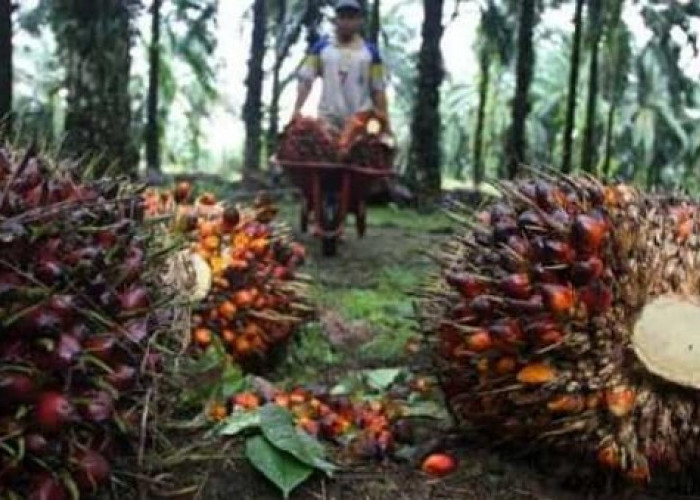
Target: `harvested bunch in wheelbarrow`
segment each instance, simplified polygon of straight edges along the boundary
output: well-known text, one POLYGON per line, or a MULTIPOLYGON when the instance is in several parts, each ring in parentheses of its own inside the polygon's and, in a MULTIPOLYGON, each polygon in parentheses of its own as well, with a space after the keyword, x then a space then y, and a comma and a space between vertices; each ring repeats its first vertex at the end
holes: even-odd
POLYGON ((341 160, 356 166, 375 169, 392 169, 395 150, 393 138, 388 132, 388 122, 385 116, 373 111, 358 112, 349 119, 338 140, 338 147, 341 160))
POLYGON ((581 453, 635 481, 647 482, 653 472, 689 470, 700 454, 700 392, 697 325, 700 320, 700 267, 697 225, 700 212, 697 204, 675 197, 652 197, 624 185, 604 185, 590 178, 551 177, 500 184, 503 196, 482 213, 455 215, 464 222, 464 231, 446 245, 441 257, 443 272, 425 291, 421 305, 423 325, 434 347, 440 378, 452 411, 463 423, 485 429, 500 440, 514 439, 581 453))
POLYGON ((144 392, 151 386, 158 355, 154 350, 155 336, 165 323, 172 292, 160 283, 159 275, 170 252, 164 241, 143 223, 144 205, 139 188, 122 179, 88 180, 77 165, 59 165, 31 150, 25 152, 0 149, 0 497, 13 499, 89 497, 110 483, 114 461, 135 451, 132 439, 139 434, 144 392))
POLYGON ((298 117, 289 123, 281 135, 277 155, 278 160, 282 162, 302 162, 333 163, 337 161, 337 134, 320 120, 306 117, 298 117))

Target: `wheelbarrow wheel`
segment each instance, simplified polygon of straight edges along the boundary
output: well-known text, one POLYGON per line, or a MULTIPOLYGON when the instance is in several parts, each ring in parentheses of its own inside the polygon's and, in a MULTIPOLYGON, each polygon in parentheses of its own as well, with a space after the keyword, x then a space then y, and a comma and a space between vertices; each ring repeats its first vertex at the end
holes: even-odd
POLYGON ((334 233, 338 226, 337 216, 338 208, 338 202, 335 196, 329 195, 324 197, 323 205, 321 226, 324 231, 333 232, 333 236, 323 236, 321 240, 322 248, 322 255, 325 257, 334 257, 337 253, 338 236, 334 233))
POLYGON ((364 201, 359 201, 357 207, 355 216, 356 222, 356 228, 359 238, 365 237, 367 220, 366 208, 364 201))
POLYGON ((309 205, 307 200, 303 200, 301 206, 300 211, 299 226, 301 233, 308 233, 309 215, 309 205))

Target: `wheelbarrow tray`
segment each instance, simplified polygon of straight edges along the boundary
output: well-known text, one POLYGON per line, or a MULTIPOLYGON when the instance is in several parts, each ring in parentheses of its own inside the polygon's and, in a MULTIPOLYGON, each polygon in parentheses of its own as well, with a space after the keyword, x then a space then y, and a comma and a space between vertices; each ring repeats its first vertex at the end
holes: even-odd
POLYGON ((281 167, 294 185, 300 190, 303 198, 302 207, 301 227, 304 232, 308 223, 309 215, 313 215, 314 223, 314 235, 326 239, 339 237, 343 230, 343 224, 347 213, 354 213, 356 220, 358 234, 363 237, 366 226, 366 215, 365 200, 368 193, 377 187, 382 180, 397 175, 393 170, 385 168, 366 168, 347 163, 280 161, 273 157, 273 161, 281 167), (338 193, 338 210, 334 224, 324 223, 322 197, 329 192, 338 193))

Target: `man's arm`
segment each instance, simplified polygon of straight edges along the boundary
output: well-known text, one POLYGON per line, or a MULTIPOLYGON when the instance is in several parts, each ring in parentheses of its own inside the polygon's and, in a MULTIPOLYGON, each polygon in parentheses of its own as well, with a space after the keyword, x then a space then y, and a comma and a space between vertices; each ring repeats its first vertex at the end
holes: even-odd
POLYGON ((297 96, 294 107, 293 117, 296 117, 300 115, 301 111, 311 92, 313 84, 313 80, 300 79, 298 85, 297 96))
POLYGON ((388 102, 386 94, 386 91, 382 89, 383 90, 377 90, 373 91, 372 96, 373 104, 377 111, 384 115, 388 117, 388 102))
POLYGON ((389 122, 388 107, 388 101, 386 91, 386 81, 385 68, 382 59, 376 46, 372 44, 367 44, 372 56, 372 62, 370 70, 370 77, 371 97, 375 110, 385 117, 389 133, 392 130, 389 122))

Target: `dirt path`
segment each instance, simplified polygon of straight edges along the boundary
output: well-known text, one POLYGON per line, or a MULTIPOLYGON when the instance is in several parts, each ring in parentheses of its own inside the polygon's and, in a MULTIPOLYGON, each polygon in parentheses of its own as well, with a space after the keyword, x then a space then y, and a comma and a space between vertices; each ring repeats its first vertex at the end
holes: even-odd
MULTIPOLYGON (((300 344, 294 347, 292 357, 277 372, 279 377, 296 376, 309 382, 338 378, 345 370, 381 365, 413 364, 400 347, 413 333, 411 302, 407 292, 421 281, 434 267, 426 255, 449 233, 449 225, 440 217, 425 217, 406 212, 381 209, 370 212, 370 226, 366 239, 358 241, 351 227, 336 259, 324 259, 320 255, 318 242, 307 235, 297 235, 310 251, 310 258, 305 270, 315 278, 315 295, 322 308, 321 325, 300 344), (339 324, 345 327, 344 337, 336 332, 339 324)), ((646 494, 603 481, 594 472, 561 457, 515 458, 507 457, 471 442, 447 444, 460 460, 459 470, 444 480, 434 480, 422 475, 412 463, 363 463, 346 468, 332 480, 318 476, 295 492, 291 498, 299 500, 378 500, 485 499, 692 498, 671 495, 663 492, 646 494)), ((248 500, 280 499, 279 493, 242 459, 234 456, 226 468, 216 467, 208 471, 209 479, 202 498, 248 500)), ((292 223, 296 218, 295 211, 287 207, 282 215, 292 223)))

